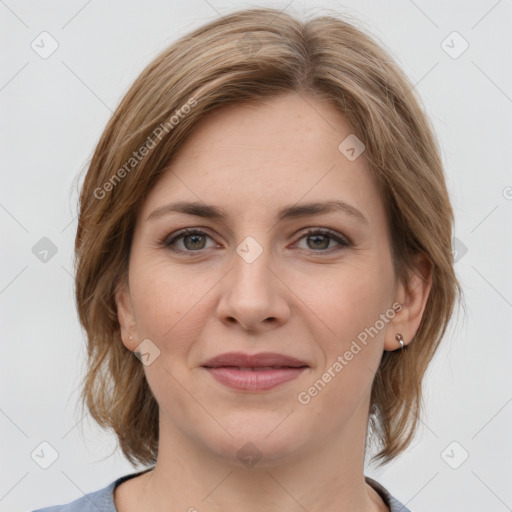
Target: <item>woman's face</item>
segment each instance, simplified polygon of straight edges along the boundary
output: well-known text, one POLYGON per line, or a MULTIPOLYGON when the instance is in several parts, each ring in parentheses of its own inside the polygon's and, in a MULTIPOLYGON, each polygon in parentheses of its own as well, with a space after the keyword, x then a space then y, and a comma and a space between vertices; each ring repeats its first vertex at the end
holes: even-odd
POLYGON ((345 119, 325 100, 292 94, 269 100, 264 106, 236 105, 215 113, 199 125, 145 201, 138 215, 130 257, 128 284, 116 296, 124 343, 132 351, 141 350, 147 379, 160 408, 161 437, 180 438, 225 459, 244 463, 243 454, 264 456, 261 463, 307 453, 344 439, 364 443, 371 385, 384 350, 399 348, 395 338, 402 313, 397 313, 403 290, 394 277, 390 248, 390 237, 383 202, 369 173, 360 147, 345 119), (324 205, 337 201, 342 207, 302 208, 309 204, 324 205), (255 355, 272 352, 268 359, 243 359, 243 355, 255 355), (173 209, 175 203, 195 203, 187 208, 173 209), (231 353, 223 360, 211 361, 214 357, 231 353), (211 208, 224 217, 211 215, 211 208))

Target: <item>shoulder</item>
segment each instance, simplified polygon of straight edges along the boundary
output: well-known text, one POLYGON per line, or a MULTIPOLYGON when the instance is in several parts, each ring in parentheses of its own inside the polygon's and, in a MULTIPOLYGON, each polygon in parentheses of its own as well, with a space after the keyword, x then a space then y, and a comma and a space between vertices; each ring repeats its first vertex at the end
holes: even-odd
POLYGON ((116 486, 129 479, 148 471, 149 470, 145 470, 123 476, 115 480, 105 487, 99 490, 86 494, 79 498, 67 504, 52 506, 35 510, 32 512, 117 512, 114 501, 114 490, 116 486))
POLYGON ((365 480, 371 487, 377 491, 384 501, 389 508, 391 512, 412 512, 407 507, 391 495, 388 490, 379 483, 371 478, 365 476, 365 480))
POLYGON ((62 505, 58 505, 36 510, 35 512, 116 512, 116 511, 113 499, 113 491, 117 481, 117 480, 104 487, 104 488, 94 492, 86 494, 79 498, 67 504, 62 505))
POLYGON ((116 511, 112 497, 112 493, 114 488, 115 482, 113 482, 102 489, 85 495, 67 504, 47 507, 33 511, 34 512, 112 512, 116 512, 116 511))

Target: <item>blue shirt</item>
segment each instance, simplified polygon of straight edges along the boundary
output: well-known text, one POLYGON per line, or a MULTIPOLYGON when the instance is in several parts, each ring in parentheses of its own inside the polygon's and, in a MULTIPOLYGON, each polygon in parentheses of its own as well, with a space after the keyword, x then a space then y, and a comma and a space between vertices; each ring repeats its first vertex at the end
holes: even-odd
MULTIPOLYGON (((123 482, 129 479, 142 474, 153 469, 153 467, 145 470, 120 477, 102 489, 85 495, 78 499, 68 504, 53 506, 33 511, 34 512, 118 512, 115 506, 114 499, 114 489, 123 482)), ((390 512, 412 512, 391 495, 384 487, 374 480, 368 477, 365 477, 366 482, 373 487, 390 509, 390 512)))

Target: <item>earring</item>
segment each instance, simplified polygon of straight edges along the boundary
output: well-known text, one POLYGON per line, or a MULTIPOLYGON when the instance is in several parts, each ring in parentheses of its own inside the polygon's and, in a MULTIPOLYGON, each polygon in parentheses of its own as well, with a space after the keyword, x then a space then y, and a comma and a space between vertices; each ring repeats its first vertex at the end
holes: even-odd
POLYGON ((134 336, 130 336, 129 339, 131 341, 133 337, 134 336))
POLYGON ((401 334, 396 334, 396 339, 400 344, 402 351, 404 348, 404 342, 403 338, 401 334))

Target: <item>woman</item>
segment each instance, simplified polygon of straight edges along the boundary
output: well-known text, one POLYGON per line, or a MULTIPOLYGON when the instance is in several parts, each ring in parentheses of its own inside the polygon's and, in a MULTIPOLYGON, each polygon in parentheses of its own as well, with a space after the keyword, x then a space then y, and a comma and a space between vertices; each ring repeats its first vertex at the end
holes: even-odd
POLYGON ((116 432, 123 453, 133 463, 148 466, 68 505, 40 510, 121 512, 170 510, 207 511, 408 511, 380 484, 364 475, 364 456, 375 447, 374 460, 384 465, 408 447, 417 427, 423 375, 444 333, 460 289, 454 272, 451 245, 453 216, 439 154, 431 128, 406 77, 380 47, 354 26, 332 16, 303 22, 272 9, 238 11, 202 27, 166 49, 138 77, 109 122, 96 149, 82 187, 76 246, 76 294, 80 318, 88 336, 89 365, 83 388, 83 401, 99 424, 116 432))

